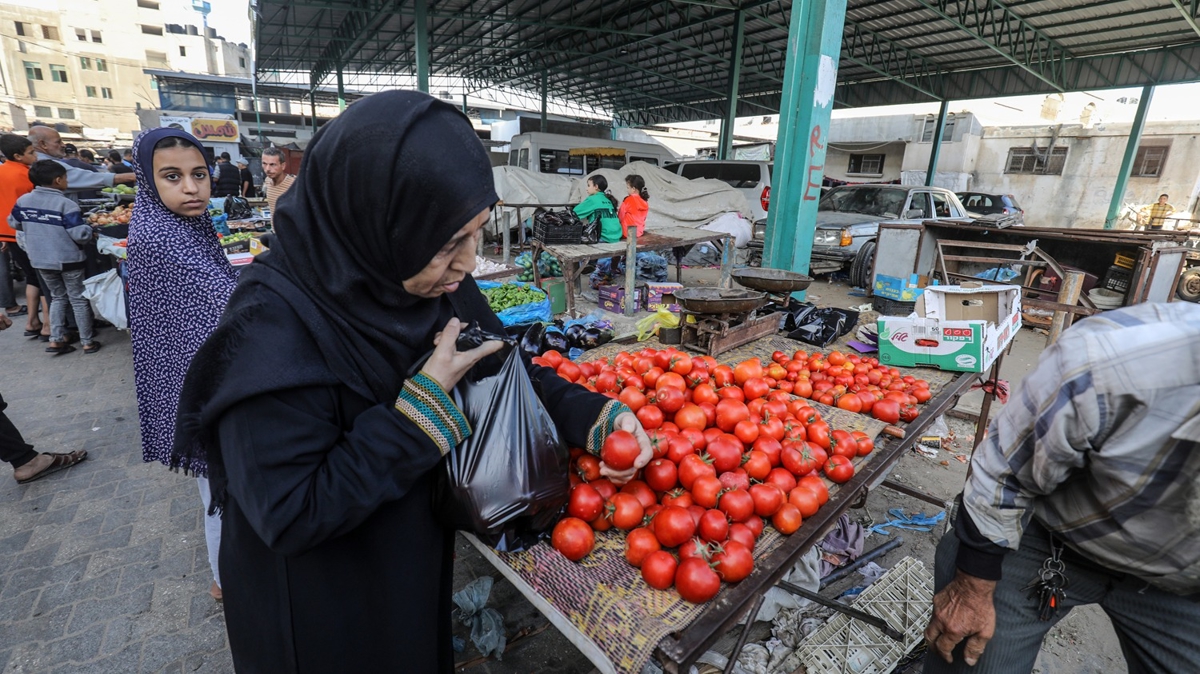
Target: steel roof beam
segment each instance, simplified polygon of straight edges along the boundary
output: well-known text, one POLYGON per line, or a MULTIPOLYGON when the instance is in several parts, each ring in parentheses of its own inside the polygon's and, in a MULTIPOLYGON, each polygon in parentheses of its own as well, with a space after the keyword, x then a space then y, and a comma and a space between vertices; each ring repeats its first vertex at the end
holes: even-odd
POLYGON ((1196 34, 1200 37, 1200 0, 1171 0, 1172 5, 1181 13, 1184 19, 1196 34))
POLYGON ((387 21, 394 17, 395 0, 359 0, 359 5, 365 11, 348 13, 341 23, 335 30, 331 40, 324 48, 315 61, 312 70, 313 83, 319 83, 341 63, 358 52, 366 41, 387 21), (339 41, 349 37, 351 44, 343 49, 339 49, 333 40, 339 41))

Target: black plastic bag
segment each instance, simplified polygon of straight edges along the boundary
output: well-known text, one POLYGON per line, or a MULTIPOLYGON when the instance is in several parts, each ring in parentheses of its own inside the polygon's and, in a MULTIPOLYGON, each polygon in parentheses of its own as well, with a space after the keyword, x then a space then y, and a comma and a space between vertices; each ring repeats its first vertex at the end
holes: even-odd
POLYGON ((825 347, 840 337, 850 332, 856 326, 859 314, 857 311, 837 308, 811 308, 798 312, 794 317, 790 317, 796 324, 796 328, 787 337, 820 347, 825 347))
POLYGON ((444 458, 434 490, 434 509, 445 525, 475 534, 480 540, 500 551, 519 551, 536 544, 541 533, 553 527, 569 495, 569 455, 548 412, 539 399, 517 350, 511 351, 497 373, 476 380, 469 375, 453 391, 453 399, 470 424, 473 433, 444 458))
POLYGON ((599 243, 600 239, 600 222, 599 218, 594 218, 583 223, 582 238, 581 242, 587 244, 599 243))

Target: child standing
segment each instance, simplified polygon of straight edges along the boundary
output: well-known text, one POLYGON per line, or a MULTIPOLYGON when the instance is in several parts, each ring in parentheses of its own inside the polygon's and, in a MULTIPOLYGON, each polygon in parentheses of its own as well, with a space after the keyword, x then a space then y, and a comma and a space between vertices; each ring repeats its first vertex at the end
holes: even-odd
POLYGON ((32 267, 38 271, 50 294, 51 341, 46 351, 57 356, 75 351, 67 339, 68 303, 73 310, 85 354, 96 353, 102 345, 94 339, 93 318, 89 302, 83 297, 86 255, 81 246, 92 241, 93 228, 83 222, 79 206, 63 194, 67 187, 67 168, 54 160, 39 160, 29 168, 29 177, 35 189, 17 200, 9 219, 14 230, 24 232, 24 243, 32 267))

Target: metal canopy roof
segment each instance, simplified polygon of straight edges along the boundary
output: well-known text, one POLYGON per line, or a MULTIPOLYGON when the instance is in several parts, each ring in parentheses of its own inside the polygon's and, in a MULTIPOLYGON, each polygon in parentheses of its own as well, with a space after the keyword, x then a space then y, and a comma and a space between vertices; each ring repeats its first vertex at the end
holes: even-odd
MULTIPOLYGON (((725 114, 736 14, 741 10, 745 23, 737 115, 777 114, 784 70, 791 0, 751 0, 738 5, 729 0, 428 0, 432 75, 463 78, 473 87, 504 86, 539 94, 544 72, 549 96, 612 111, 622 122, 637 124, 719 118, 725 114)), ((849 0, 835 98, 836 105, 852 107, 1200 81, 1200 0, 849 0)), ((328 83, 338 68, 377 77, 414 75, 414 4, 397 0, 259 0, 258 67, 262 71, 311 72, 318 84, 328 83)))
MULTIPOLYGON (((162 82, 178 85, 187 91, 220 95, 231 95, 239 97, 250 97, 254 89, 250 78, 190 73, 167 70, 146 68, 142 71, 162 82)), ((260 81, 257 85, 257 93, 263 97, 297 101, 308 101, 311 87, 293 84, 264 82, 260 81)), ((320 87, 316 90, 316 102, 324 104, 338 104, 338 93, 336 88, 320 87)), ((369 94, 369 92, 346 91, 345 101, 353 101, 369 94)))

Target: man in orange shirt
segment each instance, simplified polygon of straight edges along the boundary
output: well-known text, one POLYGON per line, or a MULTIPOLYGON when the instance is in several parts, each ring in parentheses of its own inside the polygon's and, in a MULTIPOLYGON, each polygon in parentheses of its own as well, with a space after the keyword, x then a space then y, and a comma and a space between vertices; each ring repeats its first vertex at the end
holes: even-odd
POLYGON ((37 272, 32 267, 26 254, 16 243, 16 233, 8 223, 8 218, 17 199, 34 189, 28 175, 29 166, 38 160, 32 144, 28 139, 14 134, 0 135, 0 154, 4 155, 6 162, 0 166, 0 275, 0 303, 11 318, 27 314, 25 332, 27 337, 36 337, 48 326, 38 318, 38 310, 41 294, 37 272), (18 264, 26 278, 26 306, 20 308, 13 293, 12 280, 8 273, 10 258, 18 264))

